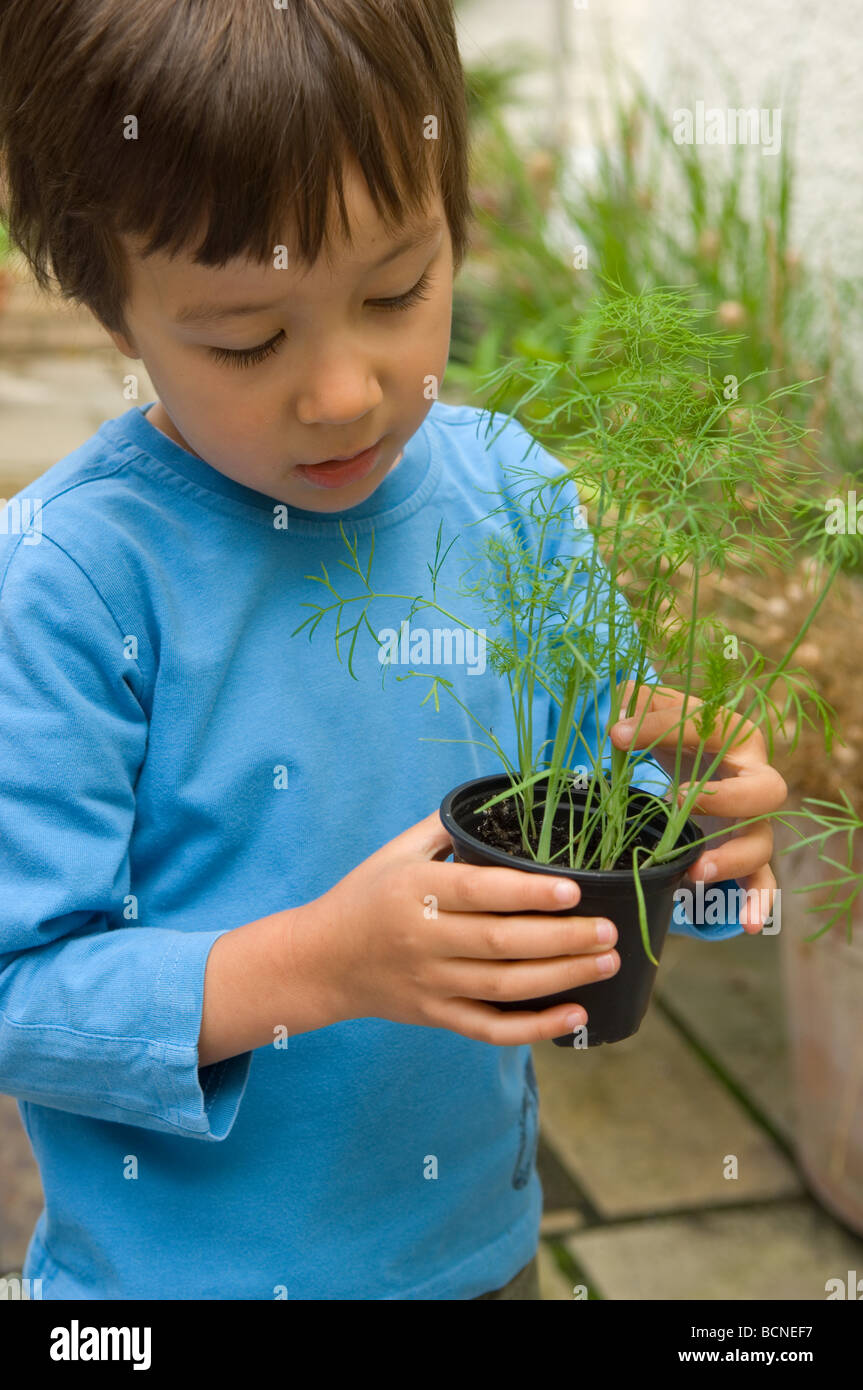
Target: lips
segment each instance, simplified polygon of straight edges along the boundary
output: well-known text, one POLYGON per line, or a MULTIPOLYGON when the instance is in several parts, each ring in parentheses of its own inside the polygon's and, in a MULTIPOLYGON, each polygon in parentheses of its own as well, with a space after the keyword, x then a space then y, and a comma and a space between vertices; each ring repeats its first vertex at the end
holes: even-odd
POLYGON ((344 486, 365 476, 376 466, 383 440, 380 440, 371 447, 355 455, 328 460, 314 464, 297 466, 295 471, 309 483, 315 487, 331 488, 344 486))
POLYGON ((320 466, 321 463, 340 463, 352 461, 359 457, 362 454, 370 452, 377 445, 374 444, 358 451, 354 451, 346 455, 332 456, 332 458, 320 461, 313 464, 303 466, 320 466))

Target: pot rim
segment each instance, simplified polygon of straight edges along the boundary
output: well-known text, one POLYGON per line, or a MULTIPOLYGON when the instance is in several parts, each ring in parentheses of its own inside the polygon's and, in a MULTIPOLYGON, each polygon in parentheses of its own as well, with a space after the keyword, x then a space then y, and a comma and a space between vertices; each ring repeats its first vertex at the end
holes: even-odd
MULTIPOLYGON (((453 813, 453 804, 459 796, 471 789, 478 789, 484 784, 498 783, 498 791, 510 782, 505 773, 487 775, 471 779, 451 789, 443 799, 439 812, 444 827, 451 836, 454 830, 479 852, 491 859, 493 866, 523 868, 536 872, 574 878, 586 886, 635 883, 633 869, 574 869, 566 865, 541 864, 520 855, 511 855, 487 844, 474 836, 459 823, 453 813)), ((639 879, 641 883, 654 884, 678 873, 682 873, 695 862, 702 852, 702 847, 694 849, 690 846, 688 856, 684 848, 678 857, 640 870, 639 879)), ((680 836, 688 836, 690 828, 699 838, 702 832, 692 819, 688 817, 680 836)), ((637 787, 634 792, 649 795, 637 787)))

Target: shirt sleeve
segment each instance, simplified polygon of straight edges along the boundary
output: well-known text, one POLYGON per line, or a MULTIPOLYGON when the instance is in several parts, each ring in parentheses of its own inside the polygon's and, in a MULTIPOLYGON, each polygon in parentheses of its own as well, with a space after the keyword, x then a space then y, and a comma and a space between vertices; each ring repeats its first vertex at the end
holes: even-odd
POLYGON ((5 538, 0 554, 0 1079, 0 1090, 23 1101, 152 1130, 209 1140, 225 1139, 233 1124, 247 1083, 250 1052, 199 1069, 198 1050, 206 960, 222 930, 182 931, 141 926, 123 916, 131 889, 129 845, 135 816, 135 784, 147 751, 146 687, 137 659, 130 659, 127 636, 86 574, 67 551, 43 532, 32 545, 30 535, 5 538))
MULTIPOLYGON (((676 894, 669 931, 673 934, 716 941, 745 932, 739 921, 738 906, 745 896, 736 880, 728 880, 705 886, 703 900, 684 887, 676 894), (703 919, 698 926, 693 923, 692 916, 703 919)), ((576 483, 567 481, 553 503, 566 525, 547 528, 543 544, 543 563, 579 552, 593 553, 596 542, 583 520, 576 483)), ((596 684, 596 698, 584 699, 572 722, 579 723, 584 743, 601 754, 603 766, 610 770, 612 745, 607 732, 610 718, 612 685, 608 673, 596 684)), ((512 420, 505 429, 510 447, 508 461, 516 470, 506 478, 519 480, 519 469, 525 467, 551 479, 558 478, 565 466, 540 446, 517 421, 512 420)), ((672 779, 650 754, 642 755, 633 770, 632 785, 661 797, 672 779)), ((590 622, 592 652, 608 641, 608 624, 602 620, 590 622)), ((591 601, 591 613, 600 614, 608 608, 608 584, 600 588, 591 601)), ((574 767, 585 759, 577 754, 584 746, 574 733, 567 750, 568 765, 574 767)), ((546 739, 554 739, 559 724, 559 708, 551 699, 546 739)), ((534 519, 526 522, 523 508, 516 505, 513 514, 532 530, 531 543, 538 544, 538 532, 534 519)), ((621 621, 632 623, 631 614, 620 594, 615 608, 621 621)), ((616 683, 635 678, 636 670, 623 667, 616 671, 616 683)), ((646 665, 643 682, 649 684, 661 683, 651 664, 646 665)), ((522 480, 511 488, 517 493, 522 480)))

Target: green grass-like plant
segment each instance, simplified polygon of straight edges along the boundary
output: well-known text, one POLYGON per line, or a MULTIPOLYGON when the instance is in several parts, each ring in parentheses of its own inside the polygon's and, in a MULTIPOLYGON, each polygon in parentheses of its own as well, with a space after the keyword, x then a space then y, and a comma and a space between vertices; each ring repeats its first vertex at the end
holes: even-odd
MULTIPOLYGON (((488 372, 511 355, 564 360, 568 324, 587 309, 608 276, 632 294, 681 280, 700 287, 714 328, 741 332, 733 369, 743 383, 768 370, 774 386, 813 379, 812 391, 787 395, 780 406, 820 434, 819 453, 836 469, 859 473, 863 410, 855 345, 863 317, 861 277, 813 263, 814 245, 803 256, 792 238, 792 211, 798 198, 793 103, 783 98, 783 139, 777 156, 765 159, 741 143, 720 149, 675 144, 672 111, 613 55, 606 58, 602 87, 604 112, 587 102, 579 147, 514 137, 508 117, 519 106, 515 83, 538 59, 528 52, 507 62, 489 60, 470 69, 473 190, 477 219, 472 248, 455 289, 449 386, 472 400, 488 372)), ((725 74, 730 106, 745 106, 731 74, 725 74)), ((758 105, 770 107, 778 104, 766 93, 758 105)), ((748 388, 741 386, 740 401, 747 405, 748 388)))
MULTIPOLYGON (((514 414, 547 453, 508 468, 498 502, 483 520, 494 518, 458 588, 482 606, 491 632, 489 666, 509 687, 517 745, 509 749, 476 718, 451 679, 415 668, 396 678, 429 682, 423 704, 444 694, 464 709, 484 737, 473 741, 498 755, 510 786, 480 809, 511 798, 517 811, 524 858, 577 870, 632 866, 645 948, 652 960, 639 873, 675 857, 684 825, 737 737, 749 724, 762 731, 772 758, 776 733, 794 729, 793 747, 803 722, 822 729, 829 753, 836 714, 793 660, 839 571, 857 562, 857 537, 829 534, 817 513, 797 502, 804 490, 824 486, 821 470, 807 455, 807 428, 784 406, 795 385, 770 388, 763 372, 747 382, 748 405, 743 419, 725 385, 734 340, 705 326, 704 312, 687 287, 662 287, 634 294, 609 283, 567 335, 564 361, 512 356, 486 378, 489 445, 514 414), (819 580, 806 620, 781 659, 773 661, 720 622, 699 598, 704 575, 787 567, 801 546, 814 560, 819 580), (648 794, 644 811, 635 814, 630 798, 653 747, 614 749, 605 734, 618 719, 635 715, 637 688, 658 683, 685 696, 677 731, 672 782, 667 799, 648 794), (556 737, 541 742, 533 724, 534 698, 542 689, 557 708, 556 737), (686 723, 694 723, 699 739, 682 798, 677 796, 692 750, 683 748, 686 723), (644 822, 663 814, 663 832, 651 849, 639 841, 644 822), (564 849, 552 853, 552 831, 561 814, 568 814, 571 831, 564 849), (600 729, 600 748, 585 737, 585 726, 600 729), (587 795, 582 815, 573 802, 576 789, 587 795)), ((425 594, 381 593, 373 583, 374 536, 366 560, 341 525, 352 592, 342 591, 327 572, 312 577, 329 595, 295 631, 312 635, 324 619, 334 619, 336 652, 349 640, 348 670, 362 629, 382 645, 367 616, 373 601, 406 606, 401 623, 426 609, 480 637, 480 631, 439 602, 439 578, 456 537, 448 541, 440 524, 425 594)), ((782 819, 802 817, 817 829, 805 842, 825 846, 832 835, 860 825, 850 804, 819 803, 782 819)), ((833 914, 849 916, 856 892, 833 914)), ((700 836, 700 843, 729 832, 728 826, 700 836)), ((841 880, 851 873, 852 835, 841 880)))

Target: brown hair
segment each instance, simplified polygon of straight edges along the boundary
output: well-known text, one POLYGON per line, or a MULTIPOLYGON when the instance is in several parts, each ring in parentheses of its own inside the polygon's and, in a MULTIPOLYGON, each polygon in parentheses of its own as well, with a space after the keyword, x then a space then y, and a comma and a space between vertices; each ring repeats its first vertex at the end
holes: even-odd
POLYGON ((3 0, 0 21, 0 211, 42 290, 56 282, 64 298, 86 304, 106 328, 125 333, 126 265, 117 233, 142 237, 142 254, 187 249, 205 229, 193 259, 217 267, 235 255, 265 262, 285 239, 286 208, 300 260, 309 264, 328 251, 331 184, 335 186, 344 235, 350 236, 341 178, 346 159, 357 161, 381 219, 390 231, 423 211, 438 182, 451 233, 456 270, 465 256, 473 210, 469 196, 467 105, 451 0, 283 0, 284 8, 266 0, 3 0))

